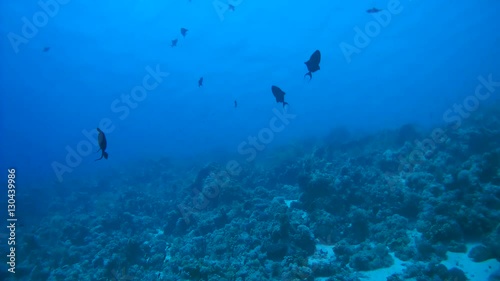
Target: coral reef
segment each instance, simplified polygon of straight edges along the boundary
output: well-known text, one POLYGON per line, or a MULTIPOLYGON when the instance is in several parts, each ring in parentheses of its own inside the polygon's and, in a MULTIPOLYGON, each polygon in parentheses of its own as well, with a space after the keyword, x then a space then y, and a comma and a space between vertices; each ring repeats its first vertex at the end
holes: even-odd
MULTIPOLYGON (((272 168, 259 162, 241 164, 242 172, 237 175, 229 174, 225 162, 186 167, 164 160, 142 165, 132 171, 101 179, 90 179, 79 188, 74 187, 73 200, 57 195, 53 200, 46 216, 20 239, 23 244, 19 254, 26 257, 19 267, 19 275, 34 280, 196 280, 240 281, 261 280, 311 280, 322 277, 326 280, 361 280, 363 272, 392 266, 396 258, 405 262, 403 272, 387 276, 387 280, 403 280, 410 277, 419 280, 468 280, 460 268, 447 268, 440 263, 447 258, 447 252, 466 252, 465 242, 481 242, 467 254, 475 262, 491 259, 500 260, 500 131, 497 111, 479 117, 482 121, 471 118, 458 129, 442 128, 443 136, 431 145, 428 138, 432 133, 411 125, 355 139, 340 128, 319 143, 306 142, 303 148, 279 149, 272 168)), ((491 278, 498 281, 498 273, 491 278)))

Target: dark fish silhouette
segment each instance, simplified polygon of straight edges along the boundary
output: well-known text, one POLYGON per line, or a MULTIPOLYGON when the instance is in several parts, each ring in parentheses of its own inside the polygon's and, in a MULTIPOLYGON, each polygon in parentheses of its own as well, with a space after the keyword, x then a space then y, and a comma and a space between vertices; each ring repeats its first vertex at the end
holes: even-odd
POLYGON ((377 8, 373 7, 373 8, 367 10, 366 12, 369 13, 377 13, 383 10, 377 8))
POLYGON ((238 105, 236 99, 234 102, 234 106, 236 109, 237 105, 238 105))
POLYGON ((236 10, 235 9, 235 7, 233 5, 229 4, 228 5, 228 9, 232 11, 236 10))
POLYGON ((286 107, 284 106, 289 104, 288 103, 284 101, 284 98, 285 92, 283 91, 278 87, 273 85, 272 88, 272 92, 276 100, 276 102, 281 103, 283 103, 283 107, 286 107))
POLYGON ((188 30, 185 28, 181 28, 181 30, 180 30, 183 37, 185 37, 188 30))
POLYGON ((43 52, 48 52, 50 49, 50 47, 44 47, 43 50, 43 52))
POLYGON ((310 79, 312 79, 312 73, 317 71, 321 69, 320 68, 319 64, 321 59, 321 55, 319 50, 316 50, 311 56, 309 60, 304 63, 306 64, 308 71, 309 72, 305 74, 304 77, 308 75, 310 76, 310 79))
POLYGON ((175 47, 177 45, 178 39, 174 39, 173 41, 172 39, 171 47, 175 47))
POLYGON ((105 135, 102 130, 101 131, 98 127, 97 130, 99 132, 98 137, 98 143, 100 148, 97 152, 101 151, 102 153, 100 158, 99 159, 95 159, 95 161, 100 160, 104 157, 106 159, 108 159, 108 153, 106 152, 105 151, 107 147, 107 143, 105 135))
POLYGON ((203 77, 201 77, 198 82, 199 87, 201 87, 203 84, 203 77))

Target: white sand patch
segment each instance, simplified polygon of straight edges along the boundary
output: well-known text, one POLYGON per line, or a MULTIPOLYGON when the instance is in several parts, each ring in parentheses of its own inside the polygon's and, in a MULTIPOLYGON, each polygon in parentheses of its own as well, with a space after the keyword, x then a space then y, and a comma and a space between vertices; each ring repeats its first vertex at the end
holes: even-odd
MULTIPOLYGON (((332 245, 328 245, 317 243, 316 245, 316 249, 315 253, 308 258, 308 263, 310 267, 313 271, 313 273, 315 269, 315 265, 320 264, 328 264, 331 262, 335 261, 335 255, 333 251, 333 247, 332 245)), ((328 279, 330 277, 318 277, 320 278, 315 278, 316 281, 324 281, 328 279)))
POLYGON ((394 253, 389 253, 392 257, 394 260, 394 264, 391 266, 387 268, 382 268, 370 271, 362 272, 360 272, 360 276, 358 276, 364 280, 369 280, 378 281, 385 280, 390 276, 397 273, 402 273, 404 268, 405 268, 404 262, 396 257, 395 257, 394 253))
POLYGON ((492 272, 500 268, 500 262, 494 259, 492 259, 482 262, 475 262, 471 260, 468 256, 468 252, 475 246, 480 244, 467 244, 467 253, 456 253, 448 252, 447 255, 448 259, 440 263, 444 265, 449 269, 455 267, 461 269, 471 281, 486 281, 492 272))
MULTIPOLYGON (((444 265, 449 269, 455 267, 461 269, 471 281, 487 281, 490 275, 495 271, 500 269, 500 262, 495 259, 491 259, 486 261, 477 263, 473 261, 468 257, 468 252, 475 246, 480 244, 467 244, 467 253, 457 253, 447 252, 448 259, 440 263, 444 265)), ((358 272, 358 277, 363 280, 370 281, 381 281, 394 274, 402 274, 406 267, 404 262, 396 257, 395 257, 394 253, 389 253, 394 260, 394 264, 391 267, 378 269, 377 270, 362 272, 358 272)), ((316 251, 308 260, 309 266, 314 270, 314 264, 329 263, 335 260, 335 256, 332 245, 318 244, 316 246, 316 251)), ((410 240, 409 247, 415 247, 415 240, 421 237, 421 233, 415 230, 410 230, 406 232, 410 240)), ((329 277, 322 277, 318 278, 315 278, 315 281, 325 281, 329 279, 329 277)), ((406 279, 407 280, 414 281, 416 278, 406 279)), ((290 202, 295 200, 286 200, 290 202)), ((411 264, 411 261, 406 262, 411 264)))
POLYGON ((309 265, 313 262, 322 262, 331 260, 334 261, 335 259, 335 255, 333 251, 333 245, 329 245, 318 243, 316 245, 316 252, 310 257, 309 258, 309 265))
MULTIPOLYGON (((386 278, 395 273, 402 273, 405 267, 404 262, 394 256, 393 252, 389 254, 394 258, 394 263, 391 267, 378 269, 373 271, 359 272, 359 277, 365 280, 370 280, 377 281, 386 280, 386 278)), ((316 246, 316 251, 313 255, 309 257, 308 262, 310 267, 314 270, 314 264, 323 263, 329 263, 335 260, 335 255, 333 251, 333 245, 318 244, 316 246)), ((314 279, 317 281, 323 281, 328 279, 328 277, 322 277, 314 279)))
POLYGON ((284 200, 286 205, 290 208, 292 202, 296 202, 299 200, 284 200))

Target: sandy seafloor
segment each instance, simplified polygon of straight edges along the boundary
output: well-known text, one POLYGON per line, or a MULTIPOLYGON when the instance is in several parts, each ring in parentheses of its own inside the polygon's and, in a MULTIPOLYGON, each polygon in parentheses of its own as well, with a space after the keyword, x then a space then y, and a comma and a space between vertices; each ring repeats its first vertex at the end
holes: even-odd
MULTIPOLYGON (((500 262, 494 259, 490 259, 482 262, 474 262, 466 255, 469 253, 459 253, 447 252, 448 259, 441 262, 444 265, 449 269, 456 267, 462 270, 471 281, 486 281, 495 270, 500 270, 500 262)), ((394 274, 403 274, 405 267, 405 263, 399 259, 392 253, 390 253, 395 262, 392 266, 388 267, 360 273, 358 277, 362 280, 371 281, 376 281, 385 280, 390 276, 394 274)), ((332 246, 330 245, 316 244, 317 253, 310 258, 310 262, 325 262, 331 259, 335 260, 335 256, 332 250, 332 246), (326 255, 321 253, 328 253, 326 255)), ((314 278, 318 281, 325 281, 329 279, 326 277, 314 278)), ((468 250, 477 244, 467 244, 468 250)), ((408 278, 407 280, 416 280, 416 278, 408 278)))

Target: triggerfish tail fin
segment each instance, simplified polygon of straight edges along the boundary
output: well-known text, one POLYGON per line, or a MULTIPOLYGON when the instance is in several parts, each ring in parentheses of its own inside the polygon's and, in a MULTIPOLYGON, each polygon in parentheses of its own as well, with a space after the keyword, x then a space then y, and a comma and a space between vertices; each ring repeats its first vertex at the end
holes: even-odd
POLYGON ((103 151, 101 157, 97 159, 94 160, 97 161, 103 159, 101 158, 108 159, 108 153, 103 151))

